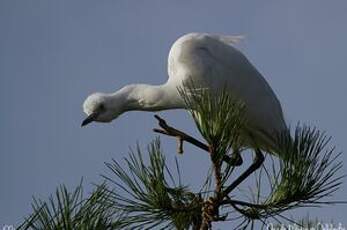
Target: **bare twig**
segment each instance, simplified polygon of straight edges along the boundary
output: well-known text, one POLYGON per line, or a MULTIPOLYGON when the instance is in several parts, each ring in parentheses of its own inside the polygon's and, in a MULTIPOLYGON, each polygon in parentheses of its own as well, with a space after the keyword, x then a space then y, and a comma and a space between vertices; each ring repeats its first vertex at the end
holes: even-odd
MULTIPOLYGON (((179 139, 179 144, 182 145, 180 144, 184 141, 186 141, 196 146, 201 149, 205 150, 205 151, 209 152, 209 146, 199 141, 191 136, 187 134, 168 125, 165 120, 158 116, 159 115, 154 115, 154 116, 158 121, 159 126, 163 129, 153 129, 153 131, 159 133, 175 137, 179 139)), ((179 146, 179 150, 183 146, 179 146)), ((183 148, 182 151, 183 153, 183 148)))
MULTIPOLYGON (((166 121, 159 116, 158 115, 154 115, 154 116, 158 121, 158 123, 161 128, 161 129, 154 128, 153 130, 154 132, 177 138, 178 142, 178 146, 177 151, 179 153, 183 153, 183 142, 185 141, 211 154, 211 150, 209 146, 203 143, 191 136, 187 134, 168 125, 166 121)), ((239 163, 242 163, 242 159, 236 159, 236 161, 230 157, 225 155, 222 160, 229 164, 236 165, 236 166, 241 164, 239 163)))

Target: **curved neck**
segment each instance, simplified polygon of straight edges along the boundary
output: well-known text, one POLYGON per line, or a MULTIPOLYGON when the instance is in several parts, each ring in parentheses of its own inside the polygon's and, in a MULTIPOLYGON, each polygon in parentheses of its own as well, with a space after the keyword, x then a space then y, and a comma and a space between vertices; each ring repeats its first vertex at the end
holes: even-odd
POLYGON ((134 84, 126 86, 111 95, 113 99, 118 101, 118 103, 114 103, 120 105, 122 112, 139 110, 140 111, 156 111, 172 109, 177 109, 184 108, 184 103, 182 99, 179 95, 176 86, 170 86, 171 85, 167 84, 160 85, 134 84))

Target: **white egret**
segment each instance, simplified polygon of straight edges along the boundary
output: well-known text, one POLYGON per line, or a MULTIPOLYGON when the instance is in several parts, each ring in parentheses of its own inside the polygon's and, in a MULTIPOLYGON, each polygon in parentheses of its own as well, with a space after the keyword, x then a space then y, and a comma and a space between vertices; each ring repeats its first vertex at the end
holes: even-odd
POLYGON ((206 87, 216 89, 226 89, 229 91, 245 104, 246 110, 245 114, 249 127, 255 130, 261 130, 267 135, 253 135, 261 141, 257 141, 262 146, 274 144, 265 137, 287 130, 280 103, 272 89, 263 77, 241 52, 232 46, 237 42, 239 37, 231 36, 214 35, 202 33, 190 33, 181 37, 173 44, 168 56, 168 73, 169 77, 167 82, 161 85, 134 84, 128 85, 113 93, 108 94, 104 93, 95 93, 89 96, 85 101, 83 105, 84 112, 89 116, 82 123, 83 126, 93 121, 102 122, 110 122, 116 118, 124 112, 137 110, 144 111, 155 111, 185 108, 185 105, 177 90, 177 88, 188 82, 198 82, 206 87))

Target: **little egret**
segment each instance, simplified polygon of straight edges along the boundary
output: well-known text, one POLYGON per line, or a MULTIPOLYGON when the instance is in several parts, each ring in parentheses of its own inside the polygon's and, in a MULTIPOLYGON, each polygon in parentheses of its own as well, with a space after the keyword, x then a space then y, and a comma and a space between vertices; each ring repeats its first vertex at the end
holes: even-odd
MULTIPOLYGON (((177 88, 188 82, 197 82, 205 87, 218 90, 226 89, 242 101, 246 107, 245 116, 251 130, 261 130, 265 135, 254 133, 254 137, 258 138, 258 144, 265 150, 273 147, 274 143, 271 143, 268 137, 287 130, 280 103, 272 89, 263 77, 241 52, 233 46, 240 38, 236 36, 230 36, 214 35, 203 33, 190 33, 179 38, 172 46, 169 53, 168 62, 168 73, 169 77, 166 83, 159 85, 136 84, 128 85, 115 92, 110 94, 102 93, 95 93, 88 96, 83 105, 84 112, 87 114, 87 118, 83 121, 82 127, 93 121, 102 122, 109 122, 115 119, 124 112, 137 110, 144 111, 155 111, 185 108, 185 104, 178 92, 177 88)), ((250 142, 246 145, 251 146, 250 142)))

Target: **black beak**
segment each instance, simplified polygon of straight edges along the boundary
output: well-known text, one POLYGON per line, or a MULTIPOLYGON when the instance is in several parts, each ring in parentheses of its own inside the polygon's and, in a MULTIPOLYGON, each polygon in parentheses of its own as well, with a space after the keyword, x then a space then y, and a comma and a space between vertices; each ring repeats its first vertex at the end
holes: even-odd
POLYGON ((97 119, 98 113, 93 113, 91 114, 84 119, 81 125, 81 127, 85 126, 90 123, 94 121, 95 121, 96 117, 97 119))

